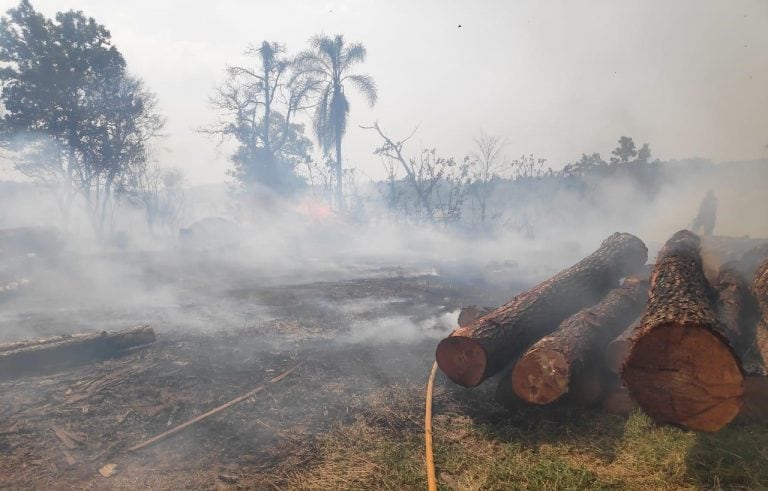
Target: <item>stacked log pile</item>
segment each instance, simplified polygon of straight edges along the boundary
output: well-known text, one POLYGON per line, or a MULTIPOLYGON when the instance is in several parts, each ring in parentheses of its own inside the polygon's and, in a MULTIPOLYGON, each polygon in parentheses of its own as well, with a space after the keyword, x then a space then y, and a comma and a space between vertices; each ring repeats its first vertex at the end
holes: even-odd
POLYGON ((436 354, 437 362, 443 372, 453 381, 466 387, 473 387, 500 371, 518 353, 537 340, 555 330, 561 321, 583 308, 594 304, 619 284, 620 279, 640 269, 647 260, 647 249, 641 240, 632 235, 616 233, 604 241, 598 250, 578 263, 539 285, 518 295, 503 306, 458 329, 450 336, 439 343, 436 354))
POLYGON ((638 407, 657 422, 700 431, 717 431, 738 417, 768 419, 768 245, 763 242, 744 252, 744 240, 736 240, 739 251, 728 251, 728 238, 719 238, 717 256, 729 261, 711 262, 706 242, 686 229, 673 235, 659 253, 652 268, 644 267, 648 251, 640 239, 629 234, 613 234, 589 257, 493 310, 472 308, 463 313, 459 328, 438 344, 436 355, 438 366, 454 383, 472 388, 500 371, 496 399, 511 409, 526 405, 574 404, 601 407, 605 412, 626 414, 638 407))

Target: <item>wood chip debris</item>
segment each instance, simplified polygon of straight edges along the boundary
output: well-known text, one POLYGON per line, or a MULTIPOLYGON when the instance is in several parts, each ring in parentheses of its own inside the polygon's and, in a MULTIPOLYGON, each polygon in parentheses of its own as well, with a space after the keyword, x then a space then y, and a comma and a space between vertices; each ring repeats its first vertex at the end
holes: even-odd
POLYGON ((115 474, 115 473, 117 469, 117 465, 113 463, 110 463, 105 465, 99 469, 99 474, 106 478, 108 478, 115 474))

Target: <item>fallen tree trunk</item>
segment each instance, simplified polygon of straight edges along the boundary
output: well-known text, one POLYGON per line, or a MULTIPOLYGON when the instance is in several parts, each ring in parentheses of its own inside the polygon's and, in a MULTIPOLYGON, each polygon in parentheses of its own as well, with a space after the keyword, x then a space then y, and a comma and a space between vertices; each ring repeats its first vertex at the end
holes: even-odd
POLYGON ((658 422, 704 431, 715 431, 726 425, 740 412, 744 390, 744 379, 738 359, 729 345, 713 306, 712 294, 702 268, 699 238, 690 231, 684 230, 674 234, 661 250, 652 275, 650 296, 641 324, 633 340, 621 374, 631 396, 649 416, 658 422))
POLYGON ((637 271, 647 261, 647 249, 641 240, 630 234, 616 233, 605 240, 593 254, 541 284, 515 297, 506 304, 469 325, 458 329, 438 344, 436 355, 437 363, 443 372, 454 382, 472 388, 499 371, 528 345, 553 331, 560 322, 580 309, 595 303, 619 283, 620 278, 637 271))
POLYGON ((768 318, 768 260, 766 260, 757 268, 752 285, 752 290, 761 315, 764 320, 768 318))
POLYGON ((639 317, 633 322, 620 334, 606 346, 604 353, 605 366, 611 372, 618 375, 629 351, 630 341, 639 327, 642 317, 639 317))
POLYGON ((744 272, 748 267, 743 265, 741 261, 732 261, 721 265, 715 284, 715 289, 717 293, 717 312, 724 329, 724 333, 741 361, 744 373, 754 375, 766 375, 766 368, 755 347, 756 327, 759 317, 755 301, 744 278, 744 272))
POLYGON ((573 383, 581 372, 588 376, 582 378, 582 383, 593 384, 589 390, 577 391, 576 398, 586 397, 586 402, 600 397, 600 390, 595 397, 591 392, 595 392, 593 378, 598 381, 603 351, 607 343, 640 314, 648 296, 648 281, 635 277, 626 278, 622 286, 613 290, 598 304, 581 310, 561 323, 557 330, 535 343, 516 363, 509 379, 514 391, 522 400, 532 404, 545 405, 559 399, 574 388, 573 383))
POLYGON ((460 311, 458 318, 458 323, 459 327, 463 327, 467 326, 471 324, 481 317, 489 313, 495 309, 488 307, 479 307, 475 305, 471 305, 469 306, 463 307, 460 311))
POLYGON ((757 304, 760 318, 757 324, 753 347, 753 351, 763 364, 764 366, 768 366, 768 260, 766 260, 757 268, 752 285, 752 292, 757 304))
MULTIPOLYGON (((552 407, 560 405, 571 404, 586 406, 593 406, 601 401, 608 385, 601 367, 591 363, 574 375, 570 383, 569 394, 546 407, 552 407)), ((531 402, 525 401, 516 394, 510 381, 512 370, 511 368, 500 375, 494 397, 496 401, 509 410, 516 410, 532 406, 531 402)))
POLYGON ((149 344, 156 340, 154 330, 147 325, 109 333, 105 332, 89 334, 78 334, 34 341, 27 341, 0 345, 0 378, 7 378, 29 373, 39 373, 73 366, 114 356, 127 349, 149 344))

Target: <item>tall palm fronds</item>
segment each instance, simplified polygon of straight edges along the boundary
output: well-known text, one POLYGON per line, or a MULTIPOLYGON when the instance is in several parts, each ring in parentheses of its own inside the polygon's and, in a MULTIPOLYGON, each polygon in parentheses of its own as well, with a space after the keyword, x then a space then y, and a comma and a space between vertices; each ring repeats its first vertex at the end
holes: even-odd
POLYGON ((346 44, 342 35, 337 35, 333 38, 323 35, 317 35, 310 40, 311 49, 300 53, 295 59, 296 76, 312 79, 318 83, 319 99, 313 115, 313 130, 323 152, 329 154, 332 148, 336 151, 335 165, 337 202, 340 209, 344 207, 342 185, 342 170, 341 143, 346 130, 350 105, 345 93, 345 84, 355 87, 367 100, 372 107, 377 99, 377 89, 374 81, 369 75, 348 73, 355 64, 364 62, 367 54, 364 46, 359 43, 346 44))

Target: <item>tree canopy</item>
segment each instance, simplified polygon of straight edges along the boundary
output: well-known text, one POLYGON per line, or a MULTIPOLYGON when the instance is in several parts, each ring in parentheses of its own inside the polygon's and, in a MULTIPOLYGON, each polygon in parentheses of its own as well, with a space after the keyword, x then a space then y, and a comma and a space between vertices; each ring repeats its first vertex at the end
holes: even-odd
POLYGON ((211 127, 201 130, 205 133, 236 139, 238 146, 231 158, 235 168, 229 174, 246 187, 258 183, 282 194, 288 194, 300 186, 301 182, 295 171, 297 166, 311 159, 312 144, 304 135, 304 126, 294 120, 297 113, 308 105, 307 99, 316 86, 312 79, 291 77, 292 61, 285 53, 285 47, 275 42, 264 41, 257 47, 251 47, 245 52, 255 60, 254 67, 232 66, 227 68, 227 77, 211 100, 211 105, 219 111, 220 120, 211 127))
POLYGON ((311 39, 311 49, 300 53, 296 59, 297 76, 315 81, 319 95, 313 118, 313 130, 323 151, 328 154, 333 147, 335 151, 336 196, 339 208, 343 208, 342 171, 342 139, 346 132, 350 104, 345 91, 346 85, 351 85, 363 95, 372 107, 377 101, 377 89, 374 80, 369 75, 349 73, 354 66, 365 61, 367 54, 365 47, 360 43, 346 43, 342 34, 334 37, 319 35, 311 39))
POLYGON ((164 121, 156 112, 156 99, 140 80, 127 74, 125 59, 111 42, 110 31, 79 11, 58 12, 52 20, 36 11, 28 0, 22 0, 16 8, 10 9, 0 22, 0 99, 5 109, 0 125, 3 143, 19 154, 15 165, 19 171, 42 182, 57 185, 62 193, 60 203, 66 213, 76 195, 81 195, 91 211, 96 229, 102 230, 107 207, 122 179, 131 173, 142 172, 148 156, 148 143, 162 128, 164 121))

